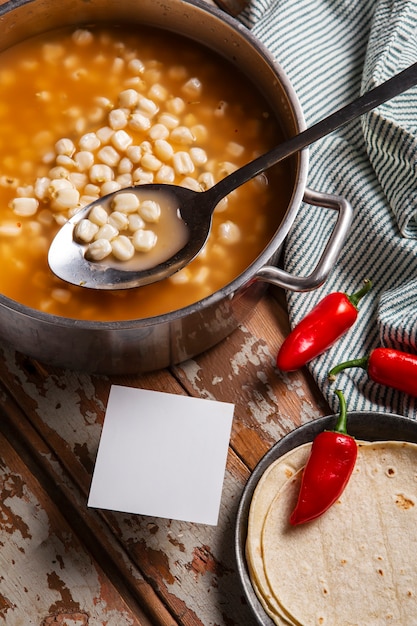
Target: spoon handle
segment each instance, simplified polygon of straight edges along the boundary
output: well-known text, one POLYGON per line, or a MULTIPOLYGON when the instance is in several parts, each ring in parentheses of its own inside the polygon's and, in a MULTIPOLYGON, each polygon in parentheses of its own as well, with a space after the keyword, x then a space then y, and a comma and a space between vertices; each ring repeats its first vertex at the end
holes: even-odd
POLYGON ((295 136, 291 137, 260 157, 250 162, 223 179, 207 192, 214 196, 217 202, 237 187, 250 180, 265 170, 334 131, 347 123, 364 114, 412 87, 417 83, 417 62, 385 82, 376 87, 295 136))

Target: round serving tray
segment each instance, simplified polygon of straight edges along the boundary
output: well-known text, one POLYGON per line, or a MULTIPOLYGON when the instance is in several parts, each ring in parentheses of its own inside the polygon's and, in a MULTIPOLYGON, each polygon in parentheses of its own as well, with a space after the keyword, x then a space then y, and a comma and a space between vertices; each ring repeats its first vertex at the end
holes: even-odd
MULTIPOLYGON (((273 446, 259 462, 253 472, 244 489, 240 502, 237 515, 235 533, 235 551, 239 575, 247 599, 259 626, 276 626, 271 618, 267 615, 258 599, 252 586, 245 556, 248 516, 253 493, 259 480, 269 465, 289 451, 305 443, 311 442, 322 430, 330 430, 335 427, 338 416, 334 415, 327 417, 319 418, 292 431, 273 446)), ((357 439, 369 441, 379 441, 396 440, 417 443, 417 422, 401 416, 387 413, 369 412, 349 412, 348 417, 348 432, 357 439)))

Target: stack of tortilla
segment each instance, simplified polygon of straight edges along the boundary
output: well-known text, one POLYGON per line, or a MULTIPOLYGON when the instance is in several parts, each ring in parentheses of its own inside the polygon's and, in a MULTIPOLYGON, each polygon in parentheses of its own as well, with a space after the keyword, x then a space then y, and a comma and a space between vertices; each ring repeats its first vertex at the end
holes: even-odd
POLYGON ((250 508, 246 546, 246 556, 252 584, 263 607, 272 620, 280 626, 412 626, 417 623, 417 444, 392 441, 388 442, 358 442, 358 459, 349 483, 339 500, 324 514, 316 520, 294 527, 289 524, 289 516, 296 503, 303 469, 310 452, 311 444, 305 444, 289 452, 270 465, 261 478, 254 492, 250 508))

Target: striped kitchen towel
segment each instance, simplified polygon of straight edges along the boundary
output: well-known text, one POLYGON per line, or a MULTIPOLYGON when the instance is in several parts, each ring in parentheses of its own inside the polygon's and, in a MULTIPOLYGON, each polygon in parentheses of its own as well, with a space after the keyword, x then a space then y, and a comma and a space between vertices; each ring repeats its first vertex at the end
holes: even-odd
MULTIPOLYGON (((325 285, 311 293, 288 293, 290 322, 293 326, 325 295, 333 291, 355 292, 365 278, 371 279, 374 287, 361 303, 359 319, 355 326, 326 353, 309 364, 309 368, 322 393, 334 411, 338 411, 338 401, 327 379, 328 369, 341 361, 366 355, 374 348, 382 345, 417 353, 417 89, 413 88, 358 120, 311 146, 308 186, 318 191, 340 195, 348 199, 354 210, 354 221, 339 261, 325 285)), ((270 50, 288 75, 298 95, 308 126, 355 98, 363 91, 377 85, 417 60, 417 0, 253 0, 239 17, 270 50)), ((351 369, 338 375, 337 386, 345 392, 349 410, 378 410, 417 418, 417 399, 373 382, 362 369, 351 369)), ((284 260, 287 271, 299 275, 307 275, 313 268, 318 258, 317 241, 329 233, 328 210, 308 206, 301 209, 287 241, 284 260)))

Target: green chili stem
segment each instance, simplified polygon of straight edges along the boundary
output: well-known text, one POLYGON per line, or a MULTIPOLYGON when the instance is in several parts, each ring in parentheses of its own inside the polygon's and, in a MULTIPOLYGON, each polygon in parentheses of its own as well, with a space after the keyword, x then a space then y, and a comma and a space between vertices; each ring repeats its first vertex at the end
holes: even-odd
POLYGON ((338 389, 335 392, 339 399, 340 407, 339 411, 340 411, 339 417, 335 427, 334 431, 338 433, 347 434, 347 412, 346 401, 344 395, 342 391, 338 389))
POLYGON ((328 377, 330 381, 334 381, 337 374, 338 374, 345 369, 353 367, 359 367, 363 369, 367 370, 368 366, 369 356, 358 358, 343 362, 333 367, 328 373, 328 377))
POLYGON ((364 282, 364 286, 357 292, 351 295, 347 296, 349 300, 352 304, 353 306, 357 307, 359 302, 363 296, 367 294, 370 290, 372 286, 372 282, 368 279, 367 278, 364 282))

